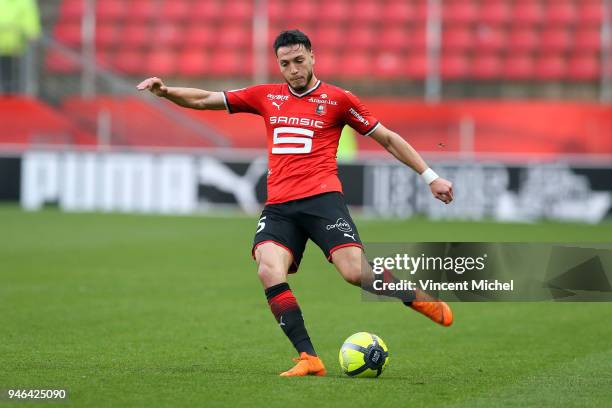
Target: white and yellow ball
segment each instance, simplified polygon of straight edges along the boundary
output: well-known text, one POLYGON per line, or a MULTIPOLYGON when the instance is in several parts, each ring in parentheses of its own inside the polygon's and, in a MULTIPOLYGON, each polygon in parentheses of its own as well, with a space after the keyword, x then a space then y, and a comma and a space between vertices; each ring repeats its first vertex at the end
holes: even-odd
POLYGON ((387 365, 389 360, 388 348, 382 340, 376 335, 366 332, 359 332, 346 339, 339 352, 339 360, 342 371, 349 376, 354 377, 377 377, 383 372, 387 365))

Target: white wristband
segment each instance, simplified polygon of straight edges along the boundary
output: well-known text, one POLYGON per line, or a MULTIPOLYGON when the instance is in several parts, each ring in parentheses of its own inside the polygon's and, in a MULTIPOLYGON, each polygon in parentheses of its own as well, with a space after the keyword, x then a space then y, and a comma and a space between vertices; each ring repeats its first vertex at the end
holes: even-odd
POLYGON ((420 175, 427 184, 429 185, 439 177, 436 172, 431 169, 432 168, 428 168, 420 175))

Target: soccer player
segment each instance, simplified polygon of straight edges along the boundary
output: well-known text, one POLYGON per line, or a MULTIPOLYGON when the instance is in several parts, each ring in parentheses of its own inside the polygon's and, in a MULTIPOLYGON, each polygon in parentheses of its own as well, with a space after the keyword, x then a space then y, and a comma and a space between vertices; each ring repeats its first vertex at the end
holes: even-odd
MULTIPOLYGON (((367 288, 373 272, 366 259, 358 232, 345 204, 337 171, 336 153, 342 128, 347 124, 363 135, 374 139, 400 161, 419 173, 428 185, 434 197, 447 204, 454 198, 451 182, 438 176, 403 138, 380 123, 352 93, 319 80, 314 73, 315 58, 309 38, 297 29, 279 33, 273 45, 281 73, 287 83, 258 85, 232 91, 216 92, 190 88, 168 87, 157 77, 146 79, 136 87, 140 90, 148 90, 181 106, 195 109, 226 110, 230 113, 246 112, 262 116, 266 124, 269 167, 267 182, 267 200, 256 230, 252 251, 270 308, 278 323, 299 354, 294 367, 280 374, 284 376, 326 375, 325 367, 317 355, 307 332, 300 308, 287 282, 288 273, 297 272, 307 239, 314 241, 347 282, 367 288)), ((449 326, 454 318, 447 304, 418 291, 377 293, 398 298, 406 305, 444 326, 449 326)), ((386 280, 395 281, 392 275, 385 273, 386 280)), ((351 69, 348 60, 345 69, 351 69)))

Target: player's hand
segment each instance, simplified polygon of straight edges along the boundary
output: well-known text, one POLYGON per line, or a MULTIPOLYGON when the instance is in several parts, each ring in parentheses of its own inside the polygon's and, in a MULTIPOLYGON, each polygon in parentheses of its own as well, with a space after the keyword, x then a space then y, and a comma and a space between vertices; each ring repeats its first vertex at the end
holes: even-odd
POLYGON ((149 90, 149 91, 157 96, 162 97, 166 95, 168 91, 167 87, 160 78, 155 77, 151 77, 141 82, 136 88, 141 91, 145 90, 149 90))
POLYGON ((445 179, 441 178, 437 178, 430 184, 430 188, 433 196, 448 205, 453 199, 453 194, 452 183, 445 179))

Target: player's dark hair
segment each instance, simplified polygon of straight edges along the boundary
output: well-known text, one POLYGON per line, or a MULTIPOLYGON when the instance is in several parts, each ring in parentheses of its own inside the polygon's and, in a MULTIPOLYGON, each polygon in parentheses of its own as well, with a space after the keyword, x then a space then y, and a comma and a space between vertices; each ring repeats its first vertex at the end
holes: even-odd
POLYGON ((279 48, 281 47, 295 45, 303 45, 306 50, 311 51, 311 43, 307 35, 300 31, 296 29, 297 30, 289 30, 281 32, 276 38, 274 42, 273 48, 276 55, 279 48))

